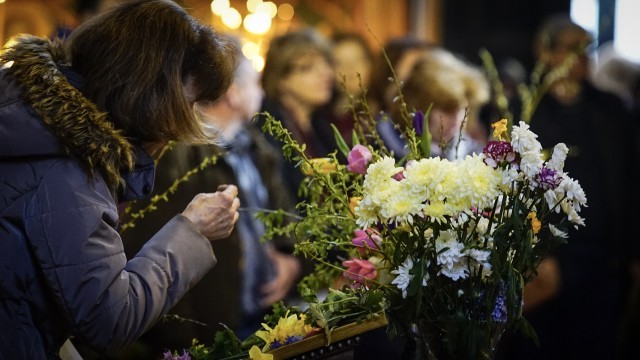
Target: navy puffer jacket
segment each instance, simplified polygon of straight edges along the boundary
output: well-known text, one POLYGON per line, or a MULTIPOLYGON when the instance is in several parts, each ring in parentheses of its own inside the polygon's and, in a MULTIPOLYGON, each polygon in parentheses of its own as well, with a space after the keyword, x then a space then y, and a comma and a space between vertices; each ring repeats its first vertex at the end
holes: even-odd
POLYGON ((134 258, 126 259, 120 236, 116 230, 118 223, 116 192, 107 185, 108 169, 102 167, 106 159, 135 158, 135 169, 118 174, 126 183, 126 191, 120 191, 121 200, 135 199, 151 192, 154 169, 153 161, 142 151, 132 146, 108 124, 106 118, 76 89, 81 87, 81 79, 70 70, 61 65, 55 55, 61 50, 44 39, 25 37, 15 47, 15 63, 0 70, 0 359, 35 359, 58 358, 61 344, 71 335, 103 354, 116 352, 143 333, 177 302, 216 262, 210 243, 184 216, 178 214, 150 240, 134 258))

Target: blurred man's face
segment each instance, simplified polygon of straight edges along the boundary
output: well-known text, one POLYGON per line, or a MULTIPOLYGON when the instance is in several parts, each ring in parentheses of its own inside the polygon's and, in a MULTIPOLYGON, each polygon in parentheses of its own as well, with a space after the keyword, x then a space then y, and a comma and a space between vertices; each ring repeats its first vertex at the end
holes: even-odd
POLYGON ((243 117, 245 121, 250 121, 260 109, 264 94, 260 81, 260 74, 248 63, 243 64, 244 68, 244 72, 242 78, 238 80, 238 85, 243 101, 243 106, 242 108, 245 112, 243 117))
POLYGON ((581 80, 586 78, 589 73, 589 55, 587 50, 592 41, 591 37, 581 31, 576 30, 562 33, 559 37, 555 47, 548 50, 548 64, 551 68, 555 68, 564 64, 570 56, 575 55, 577 57, 569 72, 568 77, 574 80, 581 80))

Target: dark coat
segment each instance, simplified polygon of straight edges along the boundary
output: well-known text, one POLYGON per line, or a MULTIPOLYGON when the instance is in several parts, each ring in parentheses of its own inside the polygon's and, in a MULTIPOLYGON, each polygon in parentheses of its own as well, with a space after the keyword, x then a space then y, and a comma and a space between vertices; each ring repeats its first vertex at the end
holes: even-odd
MULTIPOLYGON (((140 339, 150 350, 150 356, 159 356, 165 347, 169 349, 180 349, 190 346, 192 339, 196 339, 205 344, 213 343, 215 332, 223 329, 222 324, 237 332, 245 320, 241 306, 241 294, 242 274, 244 265, 239 231, 236 226, 229 238, 212 243, 219 262, 176 306, 170 313, 185 320, 169 319, 153 328, 140 339)), ((224 184, 239 184, 232 169, 225 161, 222 155, 223 150, 213 145, 190 146, 183 144, 176 144, 161 157, 157 165, 156 184, 152 198, 165 192, 178 180, 194 169, 199 171, 190 175, 187 180, 174 187, 174 191, 165 200, 156 202, 155 209, 136 221, 135 226, 122 233, 127 254, 134 255, 143 244, 142 240, 155 231, 167 220, 184 209, 192 197, 201 192, 215 191, 218 186, 224 184), (205 166, 201 166, 206 159, 212 160, 205 166)), ((278 154, 266 140, 263 135, 251 126, 253 143, 251 151, 254 162, 268 192, 270 209, 292 209, 294 204, 283 187, 279 172, 278 154)), ((284 238, 274 242, 281 251, 291 252, 293 244, 284 238)), ((131 207, 130 214, 149 206, 149 201, 138 201, 131 207)), ((240 188, 239 197, 242 204, 247 204, 246 196, 240 188)), ((254 322, 257 331, 262 319, 262 314, 254 322)))
POLYGON ((210 244, 184 216, 177 216, 158 232, 135 257, 127 260, 117 228, 118 222, 117 204, 113 184, 120 177, 128 187, 118 196, 134 198, 149 193, 153 183, 154 162, 141 150, 136 150, 80 92, 82 79, 70 69, 58 64, 64 61, 61 48, 44 39, 25 37, 2 59, 15 61, 0 72, 0 359, 35 359, 58 358, 61 344, 71 335, 101 353, 115 352, 138 337, 174 305, 180 297, 216 263, 210 244), (133 172, 120 173, 121 169, 135 160, 133 172))
MULTIPOLYGON (((302 132, 296 124, 294 120, 284 107, 278 101, 271 99, 265 99, 262 104, 261 112, 269 113, 275 119, 281 122, 284 128, 291 133, 292 138, 301 145, 305 145, 306 156, 310 158, 326 157, 332 152, 338 149, 333 131, 330 124, 330 118, 327 113, 328 108, 321 108, 317 110, 312 114, 311 123, 311 130, 306 134, 302 132)), ((306 200, 303 196, 298 196, 298 190, 303 181, 304 177, 296 161, 285 159, 281 153, 282 162, 280 172, 287 188, 290 192, 291 196, 297 203, 306 200)), ((278 149, 282 148, 283 143, 270 135, 267 135, 267 139, 272 145, 278 149)), ((265 121, 264 115, 261 115, 255 125, 260 129, 265 121)), ((338 159, 343 162, 347 160, 338 152, 338 159)))
POLYGON ((545 95, 537 107, 531 121, 531 130, 536 134, 544 149, 551 149, 557 143, 565 143, 570 149, 563 169, 571 177, 579 182, 587 197, 587 207, 581 209, 580 216, 584 218, 586 227, 569 231, 568 243, 557 248, 554 254, 560 267, 561 287, 557 296, 525 315, 539 335, 541 347, 535 346, 532 341, 513 334, 508 336, 503 346, 512 346, 501 359, 615 359, 616 336, 623 304, 624 265, 633 255, 631 250, 638 238, 629 230, 637 201, 637 177, 638 162, 634 147, 636 141, 634 127, 621 100, 612 94, 601 91, 584 82, 580 96, 575 103, 568 105, 562 104, 549 94, 545 95))

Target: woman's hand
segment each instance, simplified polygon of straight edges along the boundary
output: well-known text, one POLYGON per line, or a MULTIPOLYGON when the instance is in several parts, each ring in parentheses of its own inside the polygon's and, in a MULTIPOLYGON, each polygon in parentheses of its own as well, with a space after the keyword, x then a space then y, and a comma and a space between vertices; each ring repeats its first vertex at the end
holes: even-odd
POLYGON ((230 234, 239 216, 238 209, 240 205, 237 186, 232 185, 220 185, 215 193, 203 193, 196 195, 186 208, 181 214, 186 217, 193 223, 199 232, 211 241, 227 238, 230 234))

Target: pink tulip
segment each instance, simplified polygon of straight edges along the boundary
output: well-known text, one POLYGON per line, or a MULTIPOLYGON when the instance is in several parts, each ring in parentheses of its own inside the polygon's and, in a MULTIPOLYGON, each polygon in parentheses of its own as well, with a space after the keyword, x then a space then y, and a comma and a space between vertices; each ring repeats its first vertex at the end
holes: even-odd
POLYGON ((341 264, 347 268, 343 273, 343 276, 360 284, 364 284, 368 280, 374 280, 377 276, 376 266, 369 261, 361 259, 352 259, 350 260, 346 260, 341 264))
POLYGON ((372 154, 370 150, 366 147, 357 143, 348 154, 348 163, 347 168, 349 171, 361 174, 366 174, 367 164, 372 160, 372 154))
POLYGON ((382 242, 382 239, 377 231, 373 229, 369 228, 365 230, 355 230, 355 236, 352 240, 352 244, 357 247, 360 254, 364 255, 367 251, 367 249, 378 249, 378 245, 382 242))

